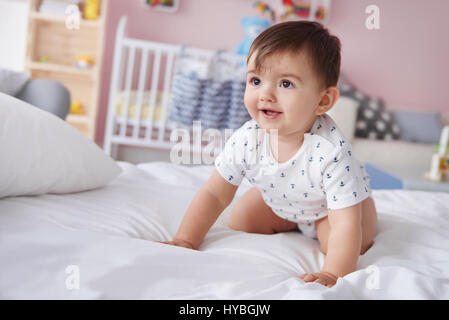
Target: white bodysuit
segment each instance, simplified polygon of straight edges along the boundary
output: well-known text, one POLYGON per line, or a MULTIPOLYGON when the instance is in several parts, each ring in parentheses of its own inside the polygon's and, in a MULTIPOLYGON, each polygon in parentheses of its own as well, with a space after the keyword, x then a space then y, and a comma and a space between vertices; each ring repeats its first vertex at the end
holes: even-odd
POLYGON ((215 160, 215 167, 222 177, 234 185, 239 185, 244 177, 260 191, 266 204, 279 216, 290 221, 296 222, 300 231, 308 237, 316 238, 315 221, 327 216, 328 210, 345 208, 357 204, 371 195, 369 177, 364 168, 354 156, 351 147, 334 121, 329 115, 324 114, 317 117, 309 133, 304 133, 304 142, 295 155, 285 162, 278 163, 273 156, 269 141, 269 134, 259 126, 255 120, 249 120, 230 137, 223 150, 215 160))

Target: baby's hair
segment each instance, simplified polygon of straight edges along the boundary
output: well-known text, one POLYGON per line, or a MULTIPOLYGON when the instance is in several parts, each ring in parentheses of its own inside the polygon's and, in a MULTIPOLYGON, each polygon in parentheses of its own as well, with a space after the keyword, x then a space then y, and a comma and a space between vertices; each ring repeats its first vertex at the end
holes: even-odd
POLYGON ((317 22, 303 21, 289 21, 273 25, 264 31, 255 39, 250 48, 247 59, 248 63, 253 53, 257 51, 255 59, 255 67, 259 72, 265 58, 275 53, 291 52, 296 54, 300 49, 305 49, 307 53, 312 66, 319 78, 321 85, 326 88, 330 86, 336 86, 339 78, 341 58, 341 44, 339 38, 330 34, 328 30, 321 24, 317 22))

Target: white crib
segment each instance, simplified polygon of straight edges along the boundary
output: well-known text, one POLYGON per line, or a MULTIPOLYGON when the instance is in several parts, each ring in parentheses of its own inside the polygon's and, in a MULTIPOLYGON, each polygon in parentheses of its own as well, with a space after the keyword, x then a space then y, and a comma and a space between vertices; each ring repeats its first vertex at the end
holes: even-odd
MULTIPOLYGON (((175 145, 177 141, 170 141, 171 132, 175 129, 184 126, 171 122, 168 118, 171 87, 176 57, 180 52, 183 45, 174 45, 141 40, 128 37, 126 30, 127 17, 123 16, 119 22, 116 35, 110 91, 108 105, 107 121, 105 131, 104 151, 112 157, 117 158, 118 145, 154 148, 158 149, 169 150, 175 145)), ((189 52, 204 58, 210 58, 217 51, 198 49, 188 47, 189 52)), ((234 59, 242 59, 242 57, 229 53, 223 53, 234 59)))

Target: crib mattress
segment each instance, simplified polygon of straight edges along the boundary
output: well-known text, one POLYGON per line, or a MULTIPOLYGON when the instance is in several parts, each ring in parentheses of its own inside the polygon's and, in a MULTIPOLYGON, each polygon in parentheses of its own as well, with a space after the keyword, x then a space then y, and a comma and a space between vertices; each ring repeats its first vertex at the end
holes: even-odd
MULTIPOLYGON (((138 116, 138 91, 132 90, 134 91, 130 91, 128 109, 128 118, 136 119, 138 116)), ((118 117, 123 117, 125 113, 126 105, 126 97, 125 92, 120 92, 117 96, 114 108, 115 114, 118 117)), ((140 119, 145 120, 150 120, 150 103, 149 105, 151 91, 144 91, 141 109, 140 119)), ((153 121, 158 121, 161 119, 162 107, 163 91, 157 91, 154 109, 153 114, 153 121)))
POLYGON ((356 271, 342 278, 330 289, 315 283, 304 283, 298 276, 303 273, 319 271, 325 259, 317 242, 296 232, 268 235, 252 234, 231 230, 228 225, 229 210, 235 202, 250 186, 246 181, 240 187, 233 202, 222 214, 207 235, 197 251, 160 244, 157 240, 171 240, 190 202, 212 171, 212 166, 185 167, 163 162, 157 162, 135 165, 125 162, 118 162, 124 172, 105 188, 73 194, 7 198, 0 200, 0 297, 10 299, 449 299, 449 193, 396 190, 374 190, 373 195, 379 214, 379 229, 373 247, 360 258, 356 271))

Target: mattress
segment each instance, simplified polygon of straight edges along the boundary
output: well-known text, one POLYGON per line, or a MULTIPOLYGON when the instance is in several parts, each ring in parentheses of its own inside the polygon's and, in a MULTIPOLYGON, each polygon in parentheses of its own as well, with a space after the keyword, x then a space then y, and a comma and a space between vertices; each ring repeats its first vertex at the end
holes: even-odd
MULTIPOLYGON (((132 90, 127 98, 125 92, 120 92, 117 96, 114 110, 116 116, 121 117, 125 114, 126 100, 128 99, 128 118, 138 118, 138 91, 132 90)), ((149 104, 151 96, 151 91, 144 91, 142 95, 142 103, 141 110, 140 119, 145 120, 150 120, 150 106, 149 104)), ((158 121, 161 119, 163 92, 157 91, 156 96, 153 117, 153 121, 158 121)))
POLYGON ((235 202, 251 186, 244 180, 231 204, 222 214, 206 236, 198 251, 157 243, 172 239, 190 202, 214 169, 210 166, 189 167, 163 162, 144 163, 136 165, 126 162, 118 162, 124 172, 105 188, 71 194, 5 198, 0 201, 0 297, 5 299, 449 299, 449 193, 396 190, 374 190, 373 195, 379 214, 379 226, 373 247, 360 258, 356 271, 339 279, 334 287, 328 288, 316 283, 304 283, 298 276, 304 272, 318 272, 325 259, 317 242, 297 232, 290 232, 271 235, 253 234, 232 230, 228 227, 229 210, 235 202))

